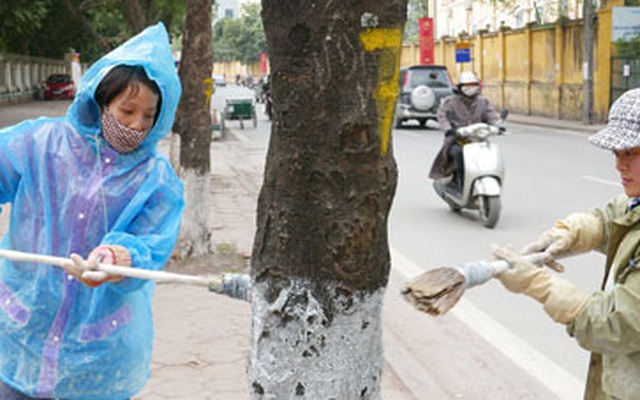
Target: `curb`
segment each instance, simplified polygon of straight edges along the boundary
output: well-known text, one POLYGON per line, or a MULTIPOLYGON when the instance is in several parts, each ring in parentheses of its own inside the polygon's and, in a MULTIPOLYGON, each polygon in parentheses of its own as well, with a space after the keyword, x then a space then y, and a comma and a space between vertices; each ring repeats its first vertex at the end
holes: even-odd
POLYGON ((579 121, 556 119, 552 118, 519 114, 510 114, 506 120, 508 122, 526 125, 533 125, 539 127, 574 131, 575 132, 581 132, 590 134, 598 132, 606 126, 605 124, 597 124, 587 125, 583 124, 579 121))

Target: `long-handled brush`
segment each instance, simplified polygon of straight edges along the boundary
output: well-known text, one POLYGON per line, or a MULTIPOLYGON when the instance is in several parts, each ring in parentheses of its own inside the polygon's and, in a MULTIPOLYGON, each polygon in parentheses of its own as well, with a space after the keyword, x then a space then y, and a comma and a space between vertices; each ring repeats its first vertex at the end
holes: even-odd
MULTIPOLYGON (((199 276, 173 273, 162 271, 148 270, 132 267, 127 267, 103 263, 99 263, 95 271, 90 271, 103 274, 104 278, 108 275, 117 275, 148 280, 165 283, 172 283, 185 284, 206 287, 213 292, 226 295, 230 297, 247 300, 249 296, 250 284, 248 274, 227 273, 207 276, 199 276)), ((15 261, 29 262, 63 267, 72 261, 67 258, 43 255, 17 251, 0 249, 0 258, 9 259, 15 261)))
MULTIPOLYGON (((435 316, 443 315, 454 306, 462 296, 466 289, 486 283, 493 277, 509 269, 509 264, 505 261, 498 260, 490 262, 482 261, 472 262, 453 267, 444 266, 429 270, 411 279, 402 292, 406 300, 419 310, 435 316)), ((524 257, 529 261, 535 264, 543 263, 548 261, 548 255, 544 253, 534 253, 524 257)))

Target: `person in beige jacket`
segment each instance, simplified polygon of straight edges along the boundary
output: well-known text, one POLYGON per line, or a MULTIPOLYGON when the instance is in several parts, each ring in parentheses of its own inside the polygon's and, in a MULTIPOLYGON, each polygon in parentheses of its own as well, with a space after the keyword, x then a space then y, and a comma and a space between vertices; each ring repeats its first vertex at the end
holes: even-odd
POLYGON ((625 194, 615 197, 603 207, 573 214, 556 222, 555 226, 541 235, 538 240, 525 247, 523 254, 542 252, 548 254, 548 263, 554 263, 553 258, 595 250, 606 254, 606 259, 602 289, 589 295, 574 285, 534 265, 509 248, 494 248, 493 253, 496 258, 508 261, 512 268, 497 277, 508 290, 530 296, 544 305, 544 309, 555 321, 566 325, 568 333, 577 340, 581 347, 591 352, 591 360, 584 398, 590 400, 640 400, 640 207, 636 207, 640 202, 640 89, 634 89, 623 94, 612 106, 606 128, 588 138, 597 147, 613 151, 625 194))

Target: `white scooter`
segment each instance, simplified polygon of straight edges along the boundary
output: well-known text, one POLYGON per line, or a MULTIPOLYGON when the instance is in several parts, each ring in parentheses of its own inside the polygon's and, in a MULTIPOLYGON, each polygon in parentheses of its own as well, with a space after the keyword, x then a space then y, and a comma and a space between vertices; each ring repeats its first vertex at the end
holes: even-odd
MULTIPOLYGON (((461 192, 453 188, 452 175, 439 179, 434 180, 433 185, 436 192, 450 207, 452 211, 458 212, 463 209, 479 210, 480 220, 486 228, 493 228, 497 224, 501 209, 501 186, 504 180, 504 164, 500 148, 489 140, 490 137, 501 135, 505 132, 504 127, 489 125, 485 123, 478 123, 457 129, 457 137, 468 142, 462 147, 464 164, 463 187, 461 192)), ((507 110, 502 110, 501 115, 503 121, 508 114, 507 110)))

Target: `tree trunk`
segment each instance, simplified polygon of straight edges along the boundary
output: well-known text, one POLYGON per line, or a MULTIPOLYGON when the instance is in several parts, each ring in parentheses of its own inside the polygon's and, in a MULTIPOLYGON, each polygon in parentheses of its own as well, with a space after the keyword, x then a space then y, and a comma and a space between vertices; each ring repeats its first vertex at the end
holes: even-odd
POLYGON ((81 10, 77 7, 69 0, 61 0, 61 3, 74 19, 76 19, 83 27, 93 38, 103 52, 106 53, 112 50, 107 42, 96 30, 89 19, 85 17, 81 10))
POLYGON ((380 382, 383 366, 381 308, 390 267, 387 231, 387 220, 397 181, 397 172, 391 144, 391 126, 398 89, 398 72, 401 43, 408 0, 313 1, 295 0, 262 0, 262 14, 270 56, 274 119, 263 184, 258 203, 257 229, 252 256, 253 327, 248 376, 251 394, 253 399, 286 399, 295 397, 314 399, 376 399, 380 397, 380 382))
POLYGON ((593 57, 594 51, 594 39, 593 4, 591 0, 588 0, 583 2, 583 105, 582 120, 583 124, 590 125, 593 121, 593 104, 594 100, 593 85, 593 69, 594 61, 593 57))
POLYGON ((120 0, 119 3, 120 9, 128 25, 132 30, 134 34, 141 32, 148 24, 148 14, 151 9, 151 0, 120 0))
POLYGON ((186 206, 177 247, 179 258, 202 255, 209 252, 210 236, 208 217, 208 202, 210 195, 210 162, 211 122, 209 109, 211 90, 211 78, 213 58, 212 52, 211 7, 211 0, 188 0, 185 23, 182 54, 179 72, 183 92, 177 113, 177 122, 173 128, 180 136, 180 177, 185 186, 186 206))

